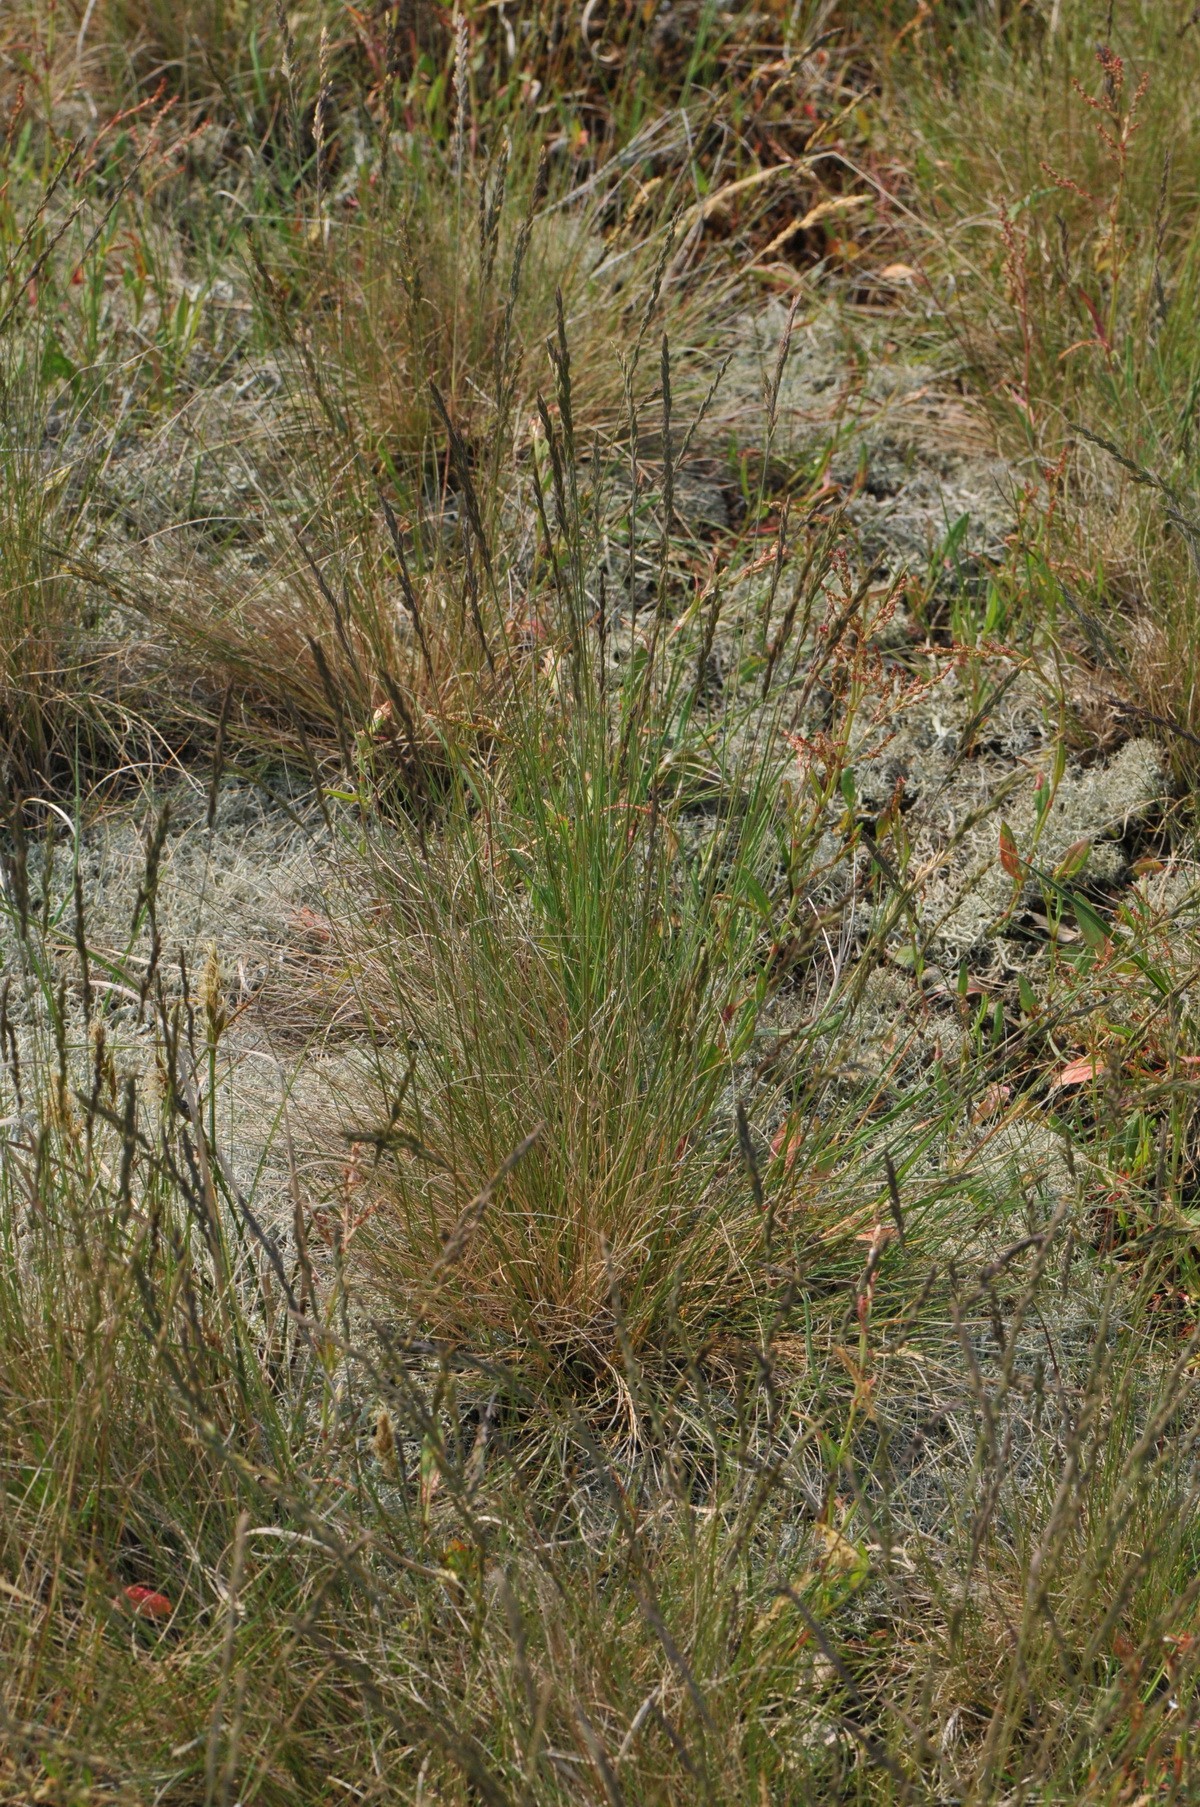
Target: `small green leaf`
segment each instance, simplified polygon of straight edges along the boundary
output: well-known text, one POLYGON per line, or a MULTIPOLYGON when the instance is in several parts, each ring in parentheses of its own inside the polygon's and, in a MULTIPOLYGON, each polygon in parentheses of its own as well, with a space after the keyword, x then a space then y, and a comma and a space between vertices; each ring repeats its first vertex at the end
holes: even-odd
POLYGON ((1021 1010, 1026 1015, 1032 1015, 1036 1013, 1038 1008, 1036 996, 1031 985, 1025 975, 1019 974, 1017 981, 1018 996, 1021 1010))
POLYGON ((1073 896, 1071 901, 1074 914, 1081 934, 1086 944, 1093 949, 1102 949, 1109 939, 1107 927, 1101 917, 1081 899, 1073 896))
POLYGON ((51 335, 45 344, 41 364, 41 375, 44 380, 72 380, 77 373, 76 367, 66 353, 55 335, 51 335))
POLYGON ((1066 759, 1066 749, 1064 741, 1057 745, 1053 767, 1052 788, 1057 789, 1065 773, 1066 759))
POLYGON ((744 872, 740 876, 740 888, 746 898, 768 923, 772 920, 773 913, 769 897, 759 880, 752 873, 744 872))

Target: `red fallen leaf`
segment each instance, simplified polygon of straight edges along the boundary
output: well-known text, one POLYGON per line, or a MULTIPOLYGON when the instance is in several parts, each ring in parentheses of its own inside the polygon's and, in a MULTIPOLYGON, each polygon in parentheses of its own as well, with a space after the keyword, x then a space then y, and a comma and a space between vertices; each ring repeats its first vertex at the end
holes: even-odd
POLYGON ((1073 878, 1085 865, 1092 849, 1090 842, 1085 838, 1076 841, 1068 848, 1054 869, 1054 877, 1061 882, 1073 878))
POLYGON ((316 942, 327 943, 332 940, 332 927, 329 919, 317 913, 306 904, 291 914, 290 925, 294 930, 307 936, 316 942))
POLYGON ((517 646, 527 650, 539 645, 547 639, 547 627, 537 612, 532 609, 523 614, 510 617, 505 624, 507 633, 517 646))
POLYGON ((1024 869, 1012 831, 1007 824, 1002 824, 999 831, 999 856, 1002 867, 1010 877, 1019 882, 1025 877, 1024 869))
POLYGON ((1051 1089, 1054 1090, 1085 1083, 1102 1075, 1106 1068, 1102 1061, 1085 1058, 1070 1063, 1062 1069, 1054 1081, 1051 1089))
POLYGON ((956 997, 968 998, 987 995, 987 988, 971 975, 964 991, 959 991, 957 984, 949 985, 942 983, 930 987, 927 995, 931 998, 956 997))
POLYGON ((790 1173, 802 1149, 804 1139, 802 1125, 795 1118, 787 1118, 777 1129, 771 1140, 771 1151, 774 1156, 783 1158, 786 1171, 790 1173))
POLYGON ((174 1609, 168 1597, 162 1593, 140 1584, 132 1584, 123 1590, 124 1597, 132 1606, 136 1616, 158 1619, 170 1618, 174 1609))
POLYGON ((993 1083, 986 1088, 972 1114, 972 1123, 978 1124, 993 1116, 1001 1110, 1011 1096, 1011 1087, 1001 1083, 993 1083))
POLYGON ((856 1233, 854 1240, 872 1245, 873 1248, 883 1249, 896 1239, 897 1233, 893 1227, 879 1222, 869 1229, 856 1233))
POLYGON ((390 701, 385 701, 375 711, 371 719, 370 732, 377 739, 395 738, 396 732, 393 707, 390 701))

